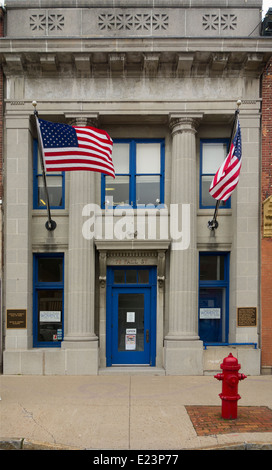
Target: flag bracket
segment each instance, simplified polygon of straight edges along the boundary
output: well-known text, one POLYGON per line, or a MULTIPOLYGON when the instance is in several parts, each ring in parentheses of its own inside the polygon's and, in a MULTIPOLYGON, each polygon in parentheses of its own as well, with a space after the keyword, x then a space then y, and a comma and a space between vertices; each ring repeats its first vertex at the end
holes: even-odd
POLYGON ((220 201, 217 201, 216 204, 214 213, 213 218, 212 220, 208 221, 208 228, 212 231, 218 228, 219 224, 217 220, 216 221, 218 209, 220 204, 220 201))
MULTIPOLYGON (((212 231, 218 228, 219 224, 217 220, 216 221, 217 218, 219 206, 221 201, 217 199, 215 208, 214 213, 212 220, 208 221, 207 227, 212 231)), ((237 108, 235 112, 235 116, 232 129, 231 135, 230 139, 228 153, 230 149, 231 142, 234 136, 236 123, 238 118, 239 112, 239 108, 241 104, 241 100, 237 100, 237 108)))
POLYGON ((45 226, 48 231, 54 231, 57 225, 55 221, 51 219, 51 220, 46 221, 45 226))
POLYGON ((38 112, 36 108, 38 102, 34 101, 33 100, 32 104, 34 108, 34 114, 36 122, 38 138, 39 145, 41 153, 41 164, 43 176, 44 185, 46 201, 48 219, 45 224, 46 229, 49 231, 54 231, 57 225, 55 221, 53 220, 52 220, 50 207, 48 190, 46 178, 44 159, 42 142, 41 141, 41 137, 39 124, 38 117, 38 112))

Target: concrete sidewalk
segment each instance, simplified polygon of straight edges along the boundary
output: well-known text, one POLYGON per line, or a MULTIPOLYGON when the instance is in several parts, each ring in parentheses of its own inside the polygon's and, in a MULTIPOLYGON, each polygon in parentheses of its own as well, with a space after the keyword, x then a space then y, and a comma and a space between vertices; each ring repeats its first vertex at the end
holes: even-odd
MULTIPOLYGON (((239 383, 238 420, 233 429, 218 427, 218 434, 200 435, 188 412, 191 406, 218 407, 221 412, 221 400, 218 395, 221 391, 222 383, 217 381, 213 376, 169 376, 114 374, 113 375, 81 376, 0 376, 0 411, 0 448, 8 448, 8 443, 18 448, 40 449, 44 448, 67 449, 152 450, 217 448, 219 446, 245 447, 245 443, 259 448, 272 449, 272 376, 251 376, 239 383), (239 425, 239 414, 243 407, 264 407, 263 423, 250 427, 239 425)), ((225 423, 220 417, 217 421, 225 423)))

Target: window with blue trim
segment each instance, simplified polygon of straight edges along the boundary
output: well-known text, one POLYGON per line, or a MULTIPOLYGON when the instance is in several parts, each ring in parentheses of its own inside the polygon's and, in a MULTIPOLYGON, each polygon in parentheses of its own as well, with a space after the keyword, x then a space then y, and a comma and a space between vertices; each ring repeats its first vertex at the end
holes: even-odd
MULTIPOLYGON (((33 147, 33 209, 46 209, 46 201, 43 177, 40 156, 40 151, 38 147, 38 141, 34 138, 33 147)), ((65 181, 64 172, 51 172, 46 174, 46 178, 48 190, 50 208, 55 209, 64 209, 65 205, 65 181)))
POLYGON ((33 347, 60 347, 63 336, 63 305, 64 283, 64 257, 62 253, 56 254, 34 254, 34 264, 33 269, 34 287, 33 291, 34 295, 33 302, 33 347))
POLYGON ((164 203, 164 139, 154 139, 150 140, 142 139, 119 139, 114 141, 112 156, 116 175, 115 179, 106 175, 102 175, 101 193, 101 204, 102 208, 109 206, 115 207, 121 205, 137 208, 149 205, 157 206, 164 203))
POLYGON ((212 253, 202 252, 199 258, 199 335, 204 344, 228 343, 229 324, 229 253, 212 253))
MULTIPOLYGON (((209 190, 212 180, 215 174, 225 159, 227 155, 228 145, 228 139, 202 139, 200 142, 200 192, 199 190, 200 199, 199 204, 200 208, 214 208, 216 204, 216 200, 210 195, 209 190)), ((221 208, 230 208, 230 197, 228 200, 220 205, 221 208)))

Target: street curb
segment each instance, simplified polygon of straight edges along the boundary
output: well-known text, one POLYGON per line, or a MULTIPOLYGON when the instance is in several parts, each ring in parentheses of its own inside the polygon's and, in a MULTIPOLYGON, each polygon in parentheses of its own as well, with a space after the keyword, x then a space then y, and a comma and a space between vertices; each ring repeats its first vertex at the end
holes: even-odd
POLYGON ((58 444, 52 444, 34 441, 29 440, 24 438, 11 438, 1 439, 0 437, 0 450, 84 450, 73 447, 66 446, 58 444))
MULTIPOLYGON (((0 437, 0 450, 60 450, 64 451, 71 450, 91 450, 93 449, 88 449, 72 447, 62 445, 45 443, 32 441, 24 438, 11 438, 1 439, 0 437)), ((265 443, 261 442, 251 443, 244 442, 242 443, 238 443, 222 445, 219 445, 211 447, 198 447, 191 449, 183 448, 179 449, 182 451, 191 450, 202 450, 207 451, 216 450, 272 450, 272 443, 265 443)))
POLYGON ((203 447, 196 450, 272 450, 272 443, 265 443, 261 442, 251 443, 244 442, 242 443, 237 443, 231 444, 219 445, 211 447, 203 447))

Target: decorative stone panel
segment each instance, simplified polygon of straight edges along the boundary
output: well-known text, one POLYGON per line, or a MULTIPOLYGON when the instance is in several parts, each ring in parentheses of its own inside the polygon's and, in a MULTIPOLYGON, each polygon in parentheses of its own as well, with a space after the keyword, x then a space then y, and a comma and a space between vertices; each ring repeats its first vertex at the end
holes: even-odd
POLYGON ((40 13, 30 15, 29 23, 31 32, 44 32, 45 34, 49 34, 56 31, 63 31, 65 24, 65 18, 63 14, 48 12, 47 10, 45 13, 39 14, 40 13))
POLYGON ((153 14, 146 13, 128 14, 127 13, 115 14, 101 13, 103 14, 98 15, 98 28, 102 31, 133 31, 137 33, 140 31, 145 32, 160 31, 164 31, 168 30, 169 24, 169 15, 161 13, 153 14))
POLYGON ((272 196, 269 196, 263 203, 263 237, 268 238, 272 238, 272 196))
POLYGON ((235 14, 225 14, 227 13, 219 15, 217 14, 204 14, 202 18, 202 27, 203 27, 205 31, 218 31, 216 32, 223 31, 233 31, 237 30, 237 15, 235 14))

